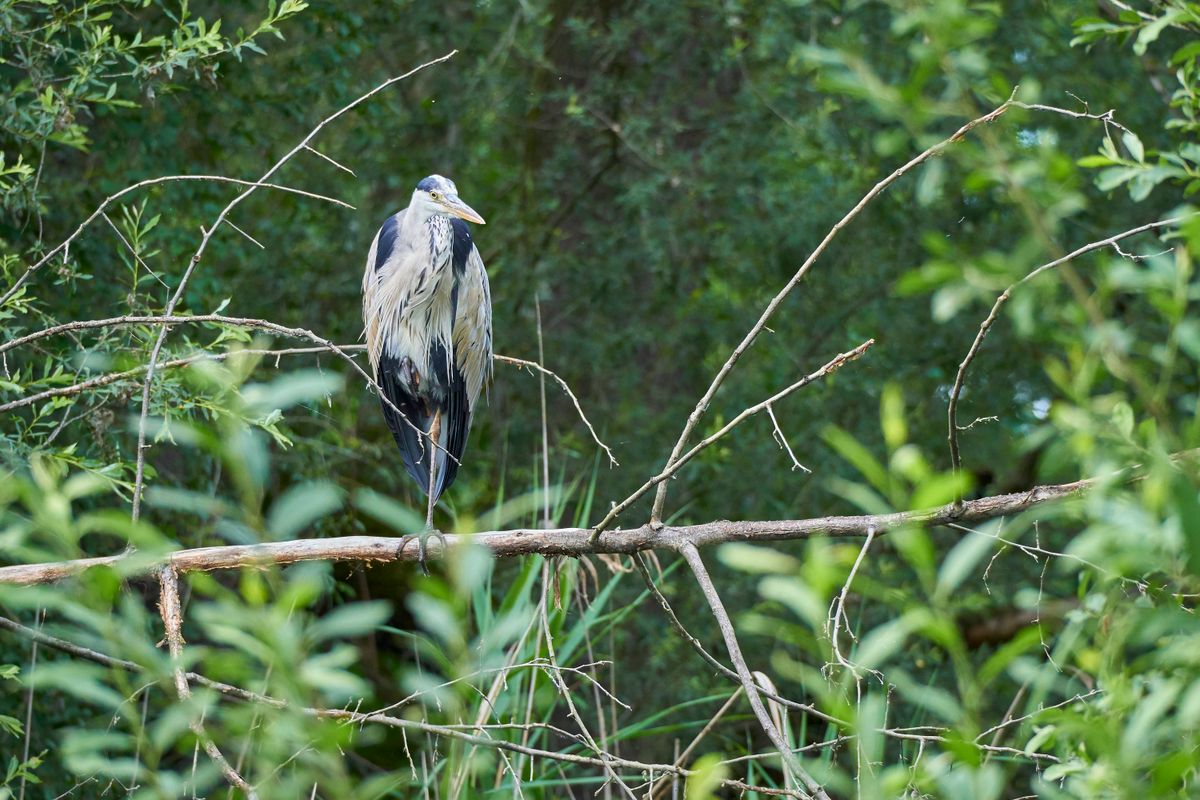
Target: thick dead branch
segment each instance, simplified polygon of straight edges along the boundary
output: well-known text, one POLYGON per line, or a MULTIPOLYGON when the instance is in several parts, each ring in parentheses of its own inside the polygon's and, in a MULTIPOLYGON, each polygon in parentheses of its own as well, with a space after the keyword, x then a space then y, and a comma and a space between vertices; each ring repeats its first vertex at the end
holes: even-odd
MULTIPOLYGON (((529 529, 445 535, 446 548, 471 544, 488 548, 498 558, 533 554, 579 556, 594 554, 629 554, 652 549, 678 550, 684 543, 700 547, 735 541, 771 542, 815 537, 860 537, 874 527, 876 537, 910 524, 937 525, 974 522, 1017 513, 1081 493, 1096 483, 1093 478, 1065 484, 1042 486, 1023 492, 978 499, 931 509, 879 515, 835 516, 796 520, 744 521, 717 521, 687 526, 644 525, 638 528, 605 532, 593 541, 591 528, 529 529)), ((167 563, 180 572, 268 566, 316 560, 380 563, 418 560, 418 543, 414 537, 354 536, 266 543, 258 545, 232 545, 180 550, 155 559, 141 553, 78 559, 69 561, 0 567, 0 583, 35 584, 57 581, 91 567, 106 566, 121 569, 127 574, 150 574, 167 563)), ((441 558, 444 545, 435 538, 427 543, 428 558, 441 558)))

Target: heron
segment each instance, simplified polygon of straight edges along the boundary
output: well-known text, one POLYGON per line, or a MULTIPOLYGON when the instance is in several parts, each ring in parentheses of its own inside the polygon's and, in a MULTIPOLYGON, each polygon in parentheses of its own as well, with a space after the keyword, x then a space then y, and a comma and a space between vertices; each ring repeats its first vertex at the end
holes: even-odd
POLYGON ((420 568, 425 571, 426 543, 429 536, 442 537, 432 524, 436 503, 457 476, 479 395, 492 376, 492 314, 488 275, 467 223, 486 224, 483 218, 460 198, 453 180, 433 174, 419 181, 406 208, 387 218, 375 236, 368 253, 362 285, 364 334, 371 365, 380 393, 383 416, 398 447, 405 469, 427 497, 425 530, 418 535, 420 568))

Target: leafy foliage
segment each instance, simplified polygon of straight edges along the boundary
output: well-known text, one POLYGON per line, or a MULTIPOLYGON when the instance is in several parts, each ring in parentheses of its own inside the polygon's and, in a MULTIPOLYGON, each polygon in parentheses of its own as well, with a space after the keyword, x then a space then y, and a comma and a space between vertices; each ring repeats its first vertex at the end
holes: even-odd
MULTIPOLYGON (((688 746, 686 797, 724 796, 732 779, 777 789, 790 780, 743 700, 664 624, 654 601, 621 559, 493 562, 481 549, 463 548, 428 580, 405 568, 310 564, 186 576, 184 668, 281 702, 240 702, 201 684, 179 699, 145 563, 177 548, 420 529, 419 496, 402 478, 374 399, 344 360, 235 322, 261 318, 343 344, 358 341, 358 270, 376 226, 426 173, 447 172, 492 224, 477 233, 493 284, 498 350, 521 358, 537 352, 571 384, 623 466, 603 469, 589 436, 551 387, 543 421, 537 381, 501 367, 441 524, 448 532, 587 523, 659 469, 690 409, 755 317, 846 209, 914 154, 1012 98, 1014 103, 896 183, 843 231, 739 363, 696 432, 699 438, 837 352, 875 336, 869 356, 786 402, 705 451, 670 484, 671 522, 888 513, 1093 477, 1087 494, 990 523, 771 545, 729 544, 707 555, 750 661, 781 696, 812 704, 812 714, 768 704, 811 771, 834 797, 1188 797, 1197 779, 1200 684, 1194 604, 1200 568, 1197 275, 1200 221, 1188 202, 1198 185, 1199 4, 1017 1, 518 4, 199 4, 92 0, 68 4, 0 1, 0 343, 67 321, 139 317, 1 348, 0 559, 15 564, 137 551, 51 588, 0 586, 0 611, 127 664, 95 663, 3 634, 0 677, 3 796, 216 796, 226 785, 192 728, 195 722, 263 797, 335 797, 620 794, 602 766, 529 752, 597 758, 578 721, 616 758, 665 765, 688 746), (262 187, 218 225, 198 263, 192 255, 238 187, 203 179, 147 184, 122 196, 57 252, 106 197, 164 174, 254 179, 321 119, 370 87, 455 48, 460 54, 383 92, 328 129, 271 180, 347 201, 353 210, 262 187), (146 510, 130 521, 142 388, 160 313, 194 262, 178 313, 210 316, 171 328, 149 395, 146 510), (958 419, 964 469, 953 471, 945 447, 948 394, 981 320, 1009 287, 1012 293, 967 372, 958 419), (1179 222, 1025 277, 1088 242, 1175 216, 1179 222), (781 436, 813 474, 791 469, 781 436)), ((724 660, 722 642, 687 574, 665 556, 656 581, 700 643, 724 660)), ((615 770, 640 792, 673 790, 623 761, 615 770)))

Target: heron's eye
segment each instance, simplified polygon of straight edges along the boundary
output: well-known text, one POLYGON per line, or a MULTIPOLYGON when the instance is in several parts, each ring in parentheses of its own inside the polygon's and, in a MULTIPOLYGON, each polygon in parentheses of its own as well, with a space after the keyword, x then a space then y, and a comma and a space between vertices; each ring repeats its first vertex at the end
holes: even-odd
POLYGON ((430 194, 431 199, 435 200, 435 201, 440 199, 440 195, 439 192, 435 191, 431 191, 430 194))

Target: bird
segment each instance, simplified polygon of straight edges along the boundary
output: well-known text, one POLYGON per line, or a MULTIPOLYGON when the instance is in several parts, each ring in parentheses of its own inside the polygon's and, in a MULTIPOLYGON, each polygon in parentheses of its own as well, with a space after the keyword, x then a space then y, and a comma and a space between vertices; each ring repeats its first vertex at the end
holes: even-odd
POLYGON ((433 527, 434 506, 457 477, 477 402, 492 373, 492 311, 488 275, 467 223, 486 224, 483 218, 460 198, 454 181, 436 174, 420 180, 407 207, 385 219, 370 245, 362 281, 364 337, 385 420, 399 450, 405 469, 426 495, 426 525, 419 537, 419 562, 424 572, 428 536, 442 537, 433 527))

